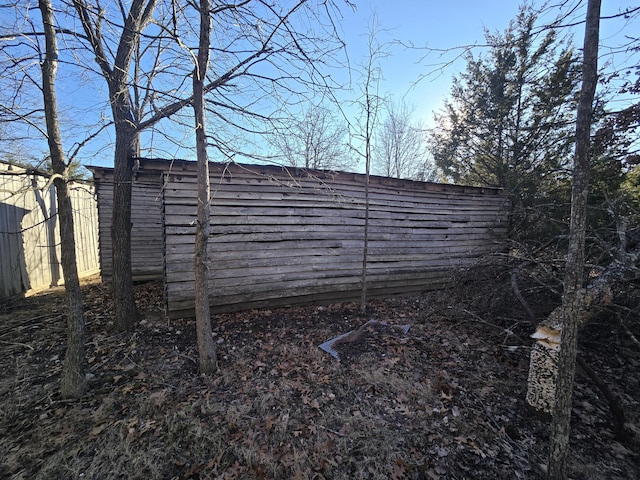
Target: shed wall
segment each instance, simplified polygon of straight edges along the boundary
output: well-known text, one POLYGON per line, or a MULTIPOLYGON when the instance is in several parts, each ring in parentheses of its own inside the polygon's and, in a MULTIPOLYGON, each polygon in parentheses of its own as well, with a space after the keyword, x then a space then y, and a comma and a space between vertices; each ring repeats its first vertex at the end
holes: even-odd
MULTIPOLYGON (((131 251, 132 273, 134 281, 150 280, 163 278, 163 264, 164 260, 161 171, 145 171, 138 174, 135 179, 132 189, 132 240, 131 251)), ((99 234, 101 272, 103 281, 110 281, 112 277, 112 246, 111 229, 113 210, 113 176, 112 169, 92 168, 98 194, 99 234)))
MULTIPOLYGON (((211 164, 211 234, 209 246, 209 288, 213 312, 296 303, 337 301, 360 298, 365 216, 364 175, 318 172, 272 167, 211 164)), ((367 289, 371 296, 416 292, 440 287, 446 281, 452 270, 472 263, 481 255, 500 247, 506 228, 505 197, 493 190, 372 177, 370 184, 369 231, 367 289)), ((196 176, 193 169, 166 174, 164 182, 165 279, 168 309, 171 316, 192 315, 194 307, 193 257, 196 213, 196 176)))

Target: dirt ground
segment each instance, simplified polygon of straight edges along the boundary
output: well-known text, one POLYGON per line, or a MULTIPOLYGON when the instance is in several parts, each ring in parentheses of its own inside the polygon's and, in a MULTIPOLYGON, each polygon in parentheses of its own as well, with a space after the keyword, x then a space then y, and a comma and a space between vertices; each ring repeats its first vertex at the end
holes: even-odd
MULTIPOLYGON (((163 312, 161 284, 147 283, 136 287, 137 302, 144 318, 133 333, 112 334, 112 302, 108 287, 97 283, 83 286, 87 321, 88 392, 81 401, 62 401, 58 392, 64 349, 64 299, 60 290, 0 304, 0 478, 17 479, 543 479, 548 447, 549 424, 526 410, 525 398, 531 327, 520 322, 489 319, 451 304, 451 297, 444 293, 372 301, 366 316, 361 315, 357 304, 294 307, 219 315, 213 319, 219 366, 218 374, 206 378, 197 374, 195 326, 193 319, 167 320, 163 312), (358 328, 371 319, 379 320, 362 330, 357 340, 336 345, 340 360, 319 348, 324 341, 358 328), (410 325, 408 332, 391 325, 410 325)), ((583 334, 584 357, 623 401, 632 438, 623 444, 613 438, 609 408, 589 378, 577 371, 571 442, 570 477, 574 479, 640 479, 640 367, 640 351, 631 340, 610 325, 599 323, 583 334)))

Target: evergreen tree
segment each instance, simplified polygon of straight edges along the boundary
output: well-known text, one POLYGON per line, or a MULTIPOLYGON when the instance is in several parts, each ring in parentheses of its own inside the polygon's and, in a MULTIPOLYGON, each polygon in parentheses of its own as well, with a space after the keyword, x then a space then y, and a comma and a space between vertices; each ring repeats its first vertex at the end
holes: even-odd
MULTIPOLYGON (((630 72, 625 72, 629 76, 622 86, 614 91, 612 95, 627 95, 630 103, 622 109, 614 111, 608 110, 608 103, 601 100, 595 112, 599 119, 592 134, 590 167, 591 171, 589 226, 591 236, 598 239, 598 243, 602 248, 599 257, 608 258, 612 252, 607 246, 617 244, 624 229, 630 231, 640 223, 640 155, 638 155, 638 143, 640 139, 640 103, 634 97, 640 94, 640 70, 636 70, 636 80, 631 79, 630 72)), ((605 87, 609 86, 609 78, 600 81, 605 87)), ((613 72, 612 77, 619 76, 620 72, 613 72)), ((612 106, 620 102, 611 102, 612 106)))
POLYGON ((569 178, 579 67, 573 48, 567 40, 559 38, 555 30, 547 30, 543 37, 535 33, 536 16, 529 7, 524 6, 503 34, 485 34, 490 49, 484 56, 467 55, 467 68, 458 78, 454 78, 450 98, 435 119, 439 126, 431 131, 430 148, 437 166, 444 177, 455 182, 473 185, 503 187, 510 196, 512 209, 511 233, 519 236, 537 229, 541 217, 535 213, 540 204, 552 203, 544 211, 544 217, 549 213, 549 208, 567 207, 569 198, 569 178))

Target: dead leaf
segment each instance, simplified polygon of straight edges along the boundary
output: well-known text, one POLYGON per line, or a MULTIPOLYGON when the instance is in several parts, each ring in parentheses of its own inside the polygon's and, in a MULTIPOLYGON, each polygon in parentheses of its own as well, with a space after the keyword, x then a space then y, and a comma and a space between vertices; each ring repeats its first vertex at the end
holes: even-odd
POLYGON ((93 428, 92 428, 89 434, 90 436, 95 437, 97 436, 106 428, 107 424, 102 424, 93 428))
POLYGON ((265 424, 268 431, 272 430, 276 422, 274 417, 269 416, 269 417, 266 418, 265 424))
POLYGON ((392 480, 400 480, 406 477, 406 469, 404 465, 404 461, 400 458, 398 458, 395 465, 394 465, 392 469, 391 476, 392 480))
POLYGON ((449 455, 449 449, 448 449, 444 447, 440 447, 439 449, 438 447, 437 453, 439 457, 445 457, 449 455))

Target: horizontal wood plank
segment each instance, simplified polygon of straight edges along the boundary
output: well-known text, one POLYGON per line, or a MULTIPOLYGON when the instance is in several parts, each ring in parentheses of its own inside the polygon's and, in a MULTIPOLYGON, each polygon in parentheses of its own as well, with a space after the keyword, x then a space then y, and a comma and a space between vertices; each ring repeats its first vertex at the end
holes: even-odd
MULTIPOLYGON (((239 308, 358 298, 360 292, 365 216, 364 176, 359 174, 313 171, 284 167, 211 163, 210 167, 211 197, 211 223, 209 247, 209 282, 213 311, 231 311, 239 308)), ((368 291, 372 295, 421 291, 441 286, 451 276, 451 270, 473 263, 481 255, 499 249, 506 230, 508 202, 499 190, 371 177, 369 191, 368 291)), ((171 316, 193 314, 193 268, 197 186, 194 162, 141 160, 141 168, 134 184, 132 266, 139 276, 159 271, 165 281, 167 306, 171 316)), ((110 245, 110 219, 113 194, 108 187, 112 174, 106 169, 98 169, 101 212, 100 238, 110 245)), ((111 262, 110 253, 103 253, 104 262, 111 262)))

